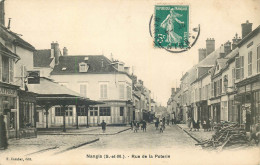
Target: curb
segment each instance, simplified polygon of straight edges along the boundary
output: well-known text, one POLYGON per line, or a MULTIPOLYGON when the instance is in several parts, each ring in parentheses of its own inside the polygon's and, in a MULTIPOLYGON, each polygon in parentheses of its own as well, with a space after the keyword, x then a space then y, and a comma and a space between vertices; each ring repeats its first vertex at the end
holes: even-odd
POLYGON ((99 139, 98 137, 97 139, 95 139, 91 141, 86 142, 75 146, 70 147, 64 150, 54 153, 53 155, 61 154, 62 153, 75 149, 85 145, 93 143, 100 140, 99 139))
POLYGON ((25 156, 29 156, 35 154, 40 153, 54 149, 59 148, 58 146, 54 146, 56 147, 52 147, 44 149, 31 153, 25 155, 25 156))
POLYGON ((41 135, 113 135, 121 133, 130 129, 132 128, 128 128, 114 133, 52 133, 46 134, 48 133, 44 134, 38 134, 41 135))
POLYGON ((187 131, 178 125, 177 126, 181 129, 193 139, 198 143, 201 143, 201 141, 196 138, 187 131))

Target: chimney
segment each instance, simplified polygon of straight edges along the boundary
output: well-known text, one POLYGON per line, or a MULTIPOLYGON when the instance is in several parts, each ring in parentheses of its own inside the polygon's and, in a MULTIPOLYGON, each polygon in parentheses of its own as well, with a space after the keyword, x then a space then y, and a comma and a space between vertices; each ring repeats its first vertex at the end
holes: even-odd
POLYGON ((234 38, 232 40, 232 50, 234 50, 237 46, 237 45, 241 40, 240 36, 238 39, 238 34, 236 33, 234 38))
POLYGON ((231 43, 232 42, 228 41, 224 44, 224 50, 225 56, 229 54, 231 51, 231 43))
POLYGON ((68 50, 65 46, 63 49, 63 56, 68 56, 68 50))
POLYGON ((130 71, 130 67, 124 67, 124 71, 129 74, 130 74, 129 69, 130 71))
POLYGON ((143 85, 143 81, 142 80, 138 80, 139 84, 143 85))
POLYGON ((175 88, 171 88, 171 95, 174 96, 175 94, 175 88))
POLYGON ((198 48, 199 54, 199 62, 203 60, 206 56, 206 49, 202 48, 200 48, 199 50, 198 48))
POLYGON ((56 41, 56 43, 52 42, 51 45, 51 49, 54 49, 55 65, 58 65, 59 61, 60 53, 59 45, 56 41))
POLYGON ((206 41, 206 55, 208 55, 214 51, 215 51, 215 42, 214 38, 208 38, 206 41))
POLYGON ((246 23, 241 24, 242 28, 242 39, 248 34, 252 31, 252 23, 249 23, 248 19, 246 22, 246 23))
POLYGON ((5 27, 5 5, 4 4, 5 0, 2 0, 0 3, 0 24, 4 25, 5 27))

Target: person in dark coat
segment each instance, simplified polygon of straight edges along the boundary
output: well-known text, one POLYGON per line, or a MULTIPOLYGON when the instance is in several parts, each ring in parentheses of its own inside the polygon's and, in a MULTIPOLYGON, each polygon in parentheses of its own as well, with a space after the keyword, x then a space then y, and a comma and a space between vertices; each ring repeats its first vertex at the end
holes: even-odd
POLYGON ((155 123, 156 130, 158 130, 159 122, 157 119, 155 123))
POLYGON ((147 124, 145 120, 143 120, 143 133, 145 131, 146 133, 146 126, 147 124))
POLYGON ((7 149, 8 145, 6 130, 6 126, 4 120, 4 116, 2 115, 0 115, 0 148, 7 149))
POLYGON ((106 129, 106 122, 105 124, 104 119, 101 124, 101 125, 103 132, 104 133, 106 129))

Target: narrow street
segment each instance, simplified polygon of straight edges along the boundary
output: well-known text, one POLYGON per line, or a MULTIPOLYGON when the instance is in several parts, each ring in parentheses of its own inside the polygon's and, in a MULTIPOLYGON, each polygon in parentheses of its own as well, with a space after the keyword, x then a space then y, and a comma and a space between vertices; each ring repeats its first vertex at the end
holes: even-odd
POLYGON ((155 130, 154 124, 149 124, 145 133, 140 128, 137 133, 133 133, 135 132, 133 130, 129 130, 117 135, 109 136, 101 136, 99 141, 95 143, 90 144, 80 148, 78 148, 79 150, 90 149, 112 149, 110 148, 117 149, 155 149, 159 147, 162 148, 173 148, 182 146, 182 148, 194 148, 196 142, 184 132, 179 128, 175 125, 171 125, 167 126, 167 124, 164 132, 160 134, 159 130, 155 130))

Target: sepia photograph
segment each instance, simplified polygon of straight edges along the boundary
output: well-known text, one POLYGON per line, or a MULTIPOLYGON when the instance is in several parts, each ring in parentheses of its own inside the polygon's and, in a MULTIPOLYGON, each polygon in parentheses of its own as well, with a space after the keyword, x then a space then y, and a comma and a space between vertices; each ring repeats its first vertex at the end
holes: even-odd
POLYGON ((0 165, 19 164, 25 165, 72 164, 82 165, 103 164, 130 164, 213 165, 225 164, 232 165, 260 165, 260 13, 260 0, 142 0, 0 0, 0 165))

